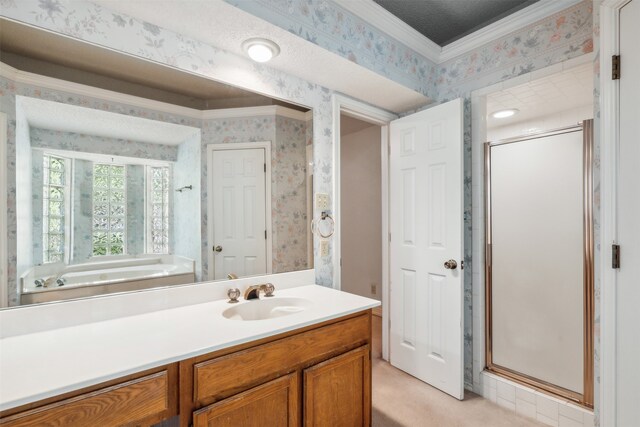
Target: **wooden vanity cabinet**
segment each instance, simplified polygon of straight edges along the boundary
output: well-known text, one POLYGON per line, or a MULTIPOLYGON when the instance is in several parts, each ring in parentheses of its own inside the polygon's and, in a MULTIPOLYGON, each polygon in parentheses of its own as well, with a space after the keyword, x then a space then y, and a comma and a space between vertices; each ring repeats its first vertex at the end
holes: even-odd
POLYGON ((126 426, 150 426, 178 415, 181 427, 225 427, 276 427, 369 426, 371 413, 371 309, 340 318, 152 369, 0 412, 0 427, 53 426, 95 427, 126 426))
POLYGON ((370 426, 371 404, 371 310, 221 351, 180 362, 181 427, 228 426, 256 427, 267 426, 370 426))

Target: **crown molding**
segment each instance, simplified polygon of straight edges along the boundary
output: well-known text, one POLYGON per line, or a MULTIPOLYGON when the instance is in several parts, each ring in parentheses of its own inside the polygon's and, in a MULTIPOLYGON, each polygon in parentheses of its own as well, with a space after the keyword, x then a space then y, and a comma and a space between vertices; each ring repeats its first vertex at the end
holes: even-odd
POLYGON ((269 105, 267 106, 249 107, 222 109, 202 111, 202 119, 206 120, 250 117, 265 116, 278 116, 285 117, 297 120, 305 121, 308 113, 277 105, 269 105))
POLYGON ((336 4, 392 37, 436 64, 440 64, 456 57, 467 53, 484 45, 556 13, 578 4, 584 0, 542 0, 489 25, 441 48, 441 47, 405 23, 372 0, 333 0, 336 4))
POLYGON ((274 115, 304 121, 312 119, 312 111, 304 112, 277 105, 253 107, 207 110, 203 111, 154 100, 139 97, 58 79, 19 70, 4 63, 0 62, 0 76, 21 84, 26 84, 99 99, 112 102, 119 103, 199 120, 274 115))
POLYGON ((584 0, 542 0, 527 7, 504 18, 478 30, 462 38, 443 47, 439 59, 439 64, 476 49, 484 45, 525 27, 538 21, 575 5, 584 0))
POLYGON ((423 56, 434 63, 438 63, 441 51, 441 47, 405 23, 372 0, 333 0, 336 4, 387 34, 423 56))

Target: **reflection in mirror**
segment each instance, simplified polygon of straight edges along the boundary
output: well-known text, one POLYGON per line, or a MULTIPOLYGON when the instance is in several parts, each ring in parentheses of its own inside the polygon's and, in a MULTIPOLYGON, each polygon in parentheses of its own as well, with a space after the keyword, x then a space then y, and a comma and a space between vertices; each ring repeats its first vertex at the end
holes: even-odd
POLYGON ((11 305, 31 304, 235 277, 284 272, 312 268, 313 254, 310 230, 312 177, 311 111, 200 77, 3 20, 0 28, 3 70, 13 70, 14 75, 0 75, 1 85, 14 87, 12 100, 1 104, 15 120, 16 238, 8 286, 5 290, 11 305), (11 80, 19 71, 29 73, 29 82, 11 80))

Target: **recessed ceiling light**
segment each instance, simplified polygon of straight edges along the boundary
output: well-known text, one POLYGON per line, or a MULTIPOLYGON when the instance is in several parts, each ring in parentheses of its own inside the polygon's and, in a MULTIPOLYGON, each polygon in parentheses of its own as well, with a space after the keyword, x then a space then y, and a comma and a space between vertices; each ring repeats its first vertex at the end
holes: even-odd
POLYGON ((505 110, 500 110, 492 113, 491 116, 498 119, 510 117, 514 115, 520 111, 517 109, 503 109, 505 110))
POLYGON ((257 62, 267 62, 279 54, 280 50, 279 46, 275 43, 269 40, 260 38, 253 38, 243 41, 242 47, 251 59, 257 62))

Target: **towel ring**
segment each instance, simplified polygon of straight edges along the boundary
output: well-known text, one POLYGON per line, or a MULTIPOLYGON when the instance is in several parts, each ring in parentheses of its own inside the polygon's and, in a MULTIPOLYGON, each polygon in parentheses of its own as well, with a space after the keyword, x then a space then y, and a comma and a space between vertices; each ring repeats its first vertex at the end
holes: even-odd
POLYGON ((331 215, 325 211, 322 211, 320 219, 315 219, 311 221, 311 230, 313 234, 317 234, 323 238, 327 238, 331 237, 334 233, 335 229, 335 222, 331 215), (318 221, 324 221, 329 219, 330 223, 330 230, 328 233, 324 233, 318 229, 317 224, 318 221))

